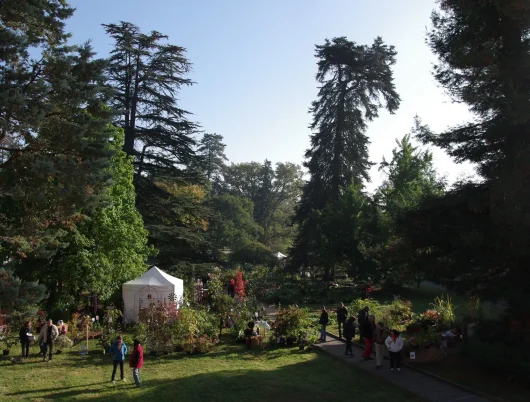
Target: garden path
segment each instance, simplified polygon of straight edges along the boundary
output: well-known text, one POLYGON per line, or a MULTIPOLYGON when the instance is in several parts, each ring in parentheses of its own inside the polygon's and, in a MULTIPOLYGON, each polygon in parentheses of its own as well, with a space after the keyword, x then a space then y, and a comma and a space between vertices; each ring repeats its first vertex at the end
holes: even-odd
POLYGON ((409 367, 402 367, 400 372, 391 372, 388 366, 388 361, 385 361, 382 370, 375 370, 375 360, 369 361, 364 361, 361 357, 362 346, 353 344, 358 347, 358 351, 353 358, 345 355, 345 343, 334 339, 328 342, 315 344, 314 346, 323 351, 335 357, 364 370, 399 387, 410 391, 428 400, 436 402, 485 402, 490 400, 474 394, 452 385, 446 382, 441 381, 422 373, 408 368, 409 367))

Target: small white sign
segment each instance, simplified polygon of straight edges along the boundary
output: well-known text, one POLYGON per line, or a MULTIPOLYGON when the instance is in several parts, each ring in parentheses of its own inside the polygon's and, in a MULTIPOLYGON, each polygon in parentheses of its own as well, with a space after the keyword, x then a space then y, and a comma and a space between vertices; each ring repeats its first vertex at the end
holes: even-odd
POLYGON ((416 356, 416 353, 414 352, 410 352, 410 358, 411 360, 415 360, 416 356))

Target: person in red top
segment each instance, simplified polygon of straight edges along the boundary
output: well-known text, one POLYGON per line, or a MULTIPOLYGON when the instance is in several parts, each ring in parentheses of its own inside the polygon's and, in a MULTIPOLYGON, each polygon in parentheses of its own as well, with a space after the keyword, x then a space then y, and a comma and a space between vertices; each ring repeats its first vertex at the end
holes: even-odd
POLYGON ((130 367, 133 368, 133 377, 137 387, 141 387, 141 383, 139 375, 139 369, 143 367, 143 360, 144 356, 143 353, 143 349, 138 340, 134 340, 134 348, 132 353, 130 357, 130 367))

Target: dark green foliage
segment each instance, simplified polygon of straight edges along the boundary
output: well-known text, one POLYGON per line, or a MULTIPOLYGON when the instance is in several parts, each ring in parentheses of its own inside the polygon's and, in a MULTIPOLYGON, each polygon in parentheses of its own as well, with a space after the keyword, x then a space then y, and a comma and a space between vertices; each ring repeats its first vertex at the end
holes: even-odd
POLYGON ((518 0, 472 2, 461 0, 444 0, 440 2, 441 11, 432 14, 433 27, 428 37, 431 47, 439 59, 434 76, 455 100, 466 103, 475 115, 475 121, 452 128, 441 134, 434 134, 425 126, 419 133, 419 139, 443 148, 458 161, 470 161, 478 164, 478 171, 483 180, 479 183, 460 183, 443 198, 414 213, 409 225, 413 227, 414 244, 435 264, 431 265, 434 276, 443 280, 453 287, 481 294, 487 299, 505 299, 514 311, 526 311, 529 307, 530 219, 530 171, 527 164, 530 158, 530 9, 526 3, 518 0))
POLYGON ((214 196, 210 202, 211 209, 217 214, 210 221, 207 235, 209 241, 216 253, 219 253, 226 249, 231 250, 237 250, 241 248, 252 241, 256 241, 263 230, 253 219, 253 211, 254 207, 252 201, 246 198, 228 194, 224 194, 220 196, 214 196))
MULTIPOLYGON (((425 271, 420 260, 416 257, 423 252, 416 250, 408 240, 406 231, 409 226, 398 222, 408 213, 416 210, 425 200, 442 196, 444 189, 444 180, 438 177, 433 166, 432 155, 429 151, 421 151, 411 145, 409 133, 400 141, 396 141, 397 146, 393 151, 393 156, 390 162, 383 160, 379 168, 386 174, 386 178, 375 197, 387 215, 385 221, 388 237, 385 246, 370 250, 370 254, 381 262, 382 277, 387 285, 394 284, 413 283, 418 285, 425 276, 425 271)), ((416 127, 420 127, 420 122, 416 119, 416 127)))
POLYGON ((45 298, 46 289, 44 285, 33 282, 24 282, 10 271, 0 267, 0 311, 4 314, 9 314, 16 311, 21 312, 26 311, 30 308, 35 306, 45 298))
POLYGON ((246 244, 240 248, 234 251, 230 256, 230 260, 235 263, 246 263, 254 265, 259 265, 272 266, 275 262, 275 258, 271 249, 265 245, 257 241, 253 241, 246 244))
MULTIPOLYGON (((318 100, 314 101, 310 110, 313 116, 313 121, 310 127, 314 132, 311 138, 311 147, 306 153, 306 165, 311 176, 304 189, 301 202, 297 210, 296 221, 300 226, 297 242, 291 253, 291 267, 308 266, 311 262, 310 251, 314 249, 314 234, 317 223, 313 218, 315 210, 320 211, 329 203, 339 200, 342 188, 348 188, 352 182, 359 186, 365 180, 369 180, 368 173, 371 164, 368 159, 368 139, 365 133, 368 122, 378 117, 378 110, 383 107, 381 97, 385 103, 384 107, 391 113, 395 112, 399 106, 400 100, 394 86, 391 66, 395 64, 396 53, 393 47, 385 45, 381 38, 376 38, 371 46, 357 45, 343 37, 327 40, 323 46, 316 46, 316 56, 318 60, 318 71, 316 78, 320 85, 318 100)), ((325 276, 329 275, 329 266, 325 276)))
POLYGON ((235 164, 226 167, 223 174, 224 180, 222 191, 251 200, 254 206, 253 213, 254 220, 262 229, 259 240, 275 251, 286 251, 290 245, 294 234, 294 229, 291 225, 292 217, 298 200, 300 196, 303 183, 303 173, 298 165, 291 163, 277 163, 274 169, 268 160, 263 165, 255 162, 235 164))
POLYGON ((223 136, 218 134, 211 134, 205 133, 198 143, 197 154, 202 158, 198 160, 198 166, 195 168, 205 175, 207 180, 213 184, 216 187, 220 186, 221 174, 227 160, 228 160, 224 152, 226 146, 223 142, 223 136))
POLYGON ((31 253, 45 255, 66 244, 65 239, 90 212, 102 204, 110 176, 107 171, 114 153, 109 144, 110 137, 106 127, 110 119, 109 112, 101 107, 110 94, 105 86, 104 61, 93 59, 93 53, 89 45, 77 46, 65 46, 67 34, 63 32, 64 22, 74 11, 63 1, 5 1, 0 8, 0 140, 0 237, 5 254, 24 258, 31 253), (30 48, 34 48, 33 57, 29 55, 30 48))
POLYGON ((55 254, 46 258, 30 256, 14 266, 20 277, 27 280, 35 280, 46 285, 50 293, 47 301, 48 307, 62 309, 79 301, 81 292, 90 292, 98 295, 101 300, 108 300, 116 290, 120 290, 121 284, 142 274, 147 267, 145 261, 154 251, 147 246, 147 231, 144 229, 142 219, 135 206, 135 193, 133 183, 134 172, 131 159, 122 151, 123 137, 122 130, 111 126, 108 130, 114 141, 113 146, 116 152, 109 170, 113 183, 106 191, 106 202, 104 206, 96 209, 90 213, 87 220, 79 224, 77 233, 69 233, 65 240, 68 245, 56 250, 55 254))

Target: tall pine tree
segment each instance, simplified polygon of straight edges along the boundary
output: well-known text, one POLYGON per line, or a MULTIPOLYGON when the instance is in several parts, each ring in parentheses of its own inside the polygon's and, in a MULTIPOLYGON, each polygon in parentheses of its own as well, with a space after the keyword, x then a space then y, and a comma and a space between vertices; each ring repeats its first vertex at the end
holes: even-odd
POLYGON ((467 104, 475 116, 475 121, 452 128, 440 134, 435 134, 424 127, 419 136, 424 141, 442 147, 458 161, 470 161, 478 164, 478 172, 483 178, 479 183, 461 183, 442 200, 416 215, 416 222, 425 216, 424 231, 427 235, 416 239, 421 247, 430 248, 438 258, 434 275, 449 285, 464 291, 475 291, 489 298, 500 298, 510 301, 513 308, 529 309, 530 279, 528 267, 530 263, 530 138, 530 7, 528 2, 517 0, 486 0, 478 2, 459 0, 440 0, 440 11, 434 12, 432 17, 433 27, 428 38, 432 49, 439 59, 435 72, 435 77, 455 101, 467 104))
MULTIPOLYGON (((296 221, 300 226, 297 242, 291 252, 291 266, 295 268, 310 265, 310 255, 316 226, 314 210, 321 210, 329 203, 335 202, 340 198, 341 188, 347 188, 353 183, 361 185, 364 180, 369 180, 368 170, 371 165, 368 159, 368 138, 365 134, 368 122, 376 118, 384 100, 386 109, 391 113, 396 112, 401 100, 395 89, 391 67, 395 64, 396 53, 393 47, 385 45, 381 38, 376 38, 371 46, 358 45, 344 37, 338 37, 316 46, 316 56, 319 60, 318 65, 317 82, 321 85, 318 96, 318 100, 314 101, 310 110, 313 116, 313 121, 310 127, 314 132, 311 137, 311 147, 306 153, 307 160, 305 164, 309 171, 310 178, 305 187, 300 205, 297 212, 296 221)), ((330 270, 326 268, 326 276, 330 270)))

